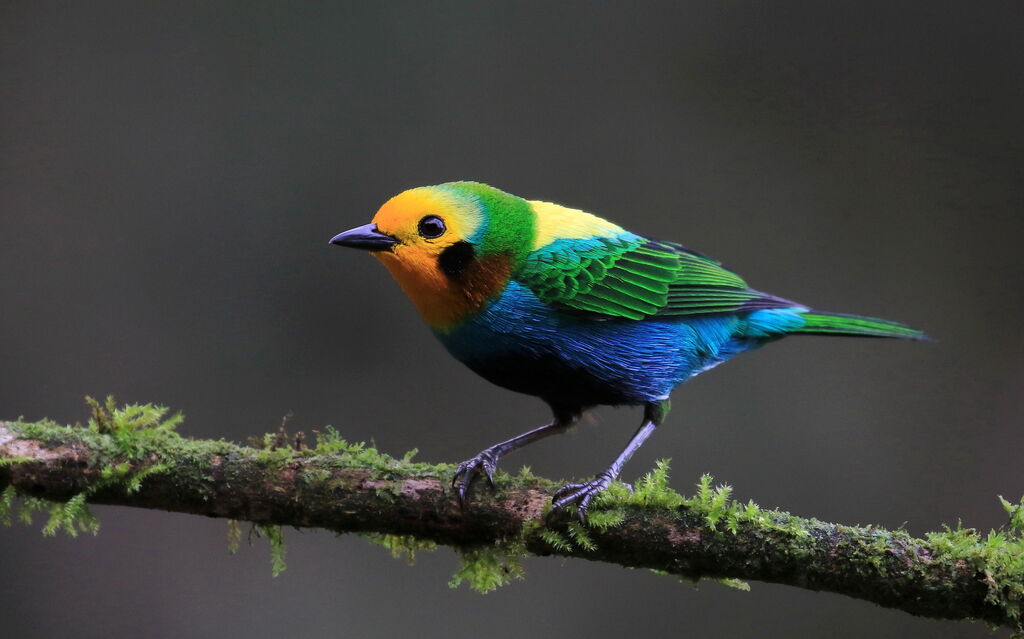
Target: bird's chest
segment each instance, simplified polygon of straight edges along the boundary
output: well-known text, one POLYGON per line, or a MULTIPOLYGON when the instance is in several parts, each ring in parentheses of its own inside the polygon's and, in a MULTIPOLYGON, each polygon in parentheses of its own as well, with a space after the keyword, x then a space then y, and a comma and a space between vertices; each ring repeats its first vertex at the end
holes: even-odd
POLYGON ((593 366, 574 354, 579 352, 571 336, 554 334, 544 322, 531 319, 512 326, 505 322, 472 322, 462 326, 459 331, 438 336, 451 354, 488 381, 514 391, 540 397, 550 404, 575 409, 591 405, 613 403, 629 403, 617 390, 619 386, 607 372, 593 366))
POLYGON ((512 390, 542 397, 550 403, 567 398, 572 403, 583 405, 637 403, 662 397, 689 372, 690 365, 685 348, 681 347, 678 326, 649 322, 609 321, 603 322, 583 321, 561 314, 542 303, 528 290, 513 282, 500 297, 454 330, 436 334, 451 354, 489 381, 512 390))
POLYGON ((558 350, 557 343, 565 337, 558 334, 558 323, 549 310, 534 303, 514 286, 510 286, 510 290, 450 331, 436 331, 436 335, 454 357, 482 374, 481 368, 493 368, 501 366, 512 366, 529 367, 531 362, 538 361, 546 355, 558 350))

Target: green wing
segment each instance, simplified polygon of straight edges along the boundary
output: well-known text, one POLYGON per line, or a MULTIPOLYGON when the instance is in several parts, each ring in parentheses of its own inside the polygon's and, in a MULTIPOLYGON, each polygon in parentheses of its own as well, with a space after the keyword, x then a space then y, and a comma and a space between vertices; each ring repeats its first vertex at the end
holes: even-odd
POLYGON ((632 234, 618 236, 555 241, 532 252, 514 275, 514 279, 531 289, 542 301, 564 312, 600 319, 623 318, 641 320, 654 317, 708 315, 769 308, 800 307, 795 303, 750 289, 742 278, 723 267, 719 262, 673 243, 649 240, 632 234))

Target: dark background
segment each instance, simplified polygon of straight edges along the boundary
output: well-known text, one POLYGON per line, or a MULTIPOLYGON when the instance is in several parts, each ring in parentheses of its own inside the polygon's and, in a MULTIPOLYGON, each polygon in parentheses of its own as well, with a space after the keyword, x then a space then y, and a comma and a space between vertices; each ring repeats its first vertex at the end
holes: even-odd
MULTIPOLYGON (((703 471, 734 485, 739 498, 833 521, 900 526, 918 534, 958 520, 985 530, 1006 520, 995 495, 1020 498, 1024 374, 1021 215, 1024 193, 1024 74, 1020 3, 725 2, 711 3, 59 3, 6 1, 0 10, 0 410, 3 418, 84 420, 83 394, 166 404, 186 412, 185 435, 236 440, 275 429, 286 411, 304 431, 328 424, 396 455, 417 446, 423 460, 459 460, 547 418, 541 402, 490 386, 447 356, 382 267, 368 256, 327 246, 332 234, 369 220, 381 202, 406 187, 458 179, 479 179, 515 193, 589 209, 642 233, 680 241, 722 259, 759 288, 823 308, 902 319, 937 336, 937 343, 795 338, 739 359, 677 390, 671 419, 627 466, 632 481, 661 457, 673 457, 674 486, 687 492, 703 471)), ((679 636, 988 637, 984 624, 932 622, 843 597, 754 582, 749 594, 706 583, 697 590, 652 573, 581 561, 527 560, 528 579, 486 596, 446 587, 457 560, 448 548, 422 556, 412 569, 358 538, 287 530, 289 569, 273 580, 264 542, 228 557, 223 520, 101 507, 99 537, 43 539, 37 526, 0 529, 0 634, 7 636, 351 636, 358 637, 679 636)), ((573 434, 536 445, 504 463, 555 477, 583 476, 604 468, 638 423, 638 411, 603 409, 573 434)))

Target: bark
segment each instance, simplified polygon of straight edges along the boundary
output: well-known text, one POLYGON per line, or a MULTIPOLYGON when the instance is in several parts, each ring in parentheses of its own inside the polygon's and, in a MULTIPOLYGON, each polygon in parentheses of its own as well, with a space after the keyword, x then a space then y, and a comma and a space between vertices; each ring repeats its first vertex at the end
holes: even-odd
POLYGON ((984 554, 971 555, 898 531, 838 525, 767 510, 735 519, 729 527, 708 517, 708 511, 685 504, 672 508, 628 502, 621 507, 625 517, 620 525, 587 531, 596 548, 588 551, 576 543, 560 549, 544 538, 545 531, 565 532, 573 519, 569 513, 545 524, 543 516, 555 484, 539 478, 502 476, 493 490, 481 481, 475 483, 465 507, 460 509, 448 484, 452 467, 405 463, 371 453, 324 454, 315 450, 264 450, 221 442, 158 436, 126 453, 125 439, 88 429, 0 422, 0 491, 12 486, 19 495, 65 501, 85 491, 89 503, 158 509, 274 525, 323 528, 333 531, 408 535, 465 549, 515 544, 519 551, 535 555, 560 555, 663 571, 690 579, 706 577, 764 581, 844 594, 917 615, 949 619, 975 619, 1020 630, 1020 574, 999 573, 996 566, 984 565, 984 554), (102 481, 102 469, 121 463, 124 478, 160 463, 168 469, 148 475, 135 493, 127 491, 124 482, 102 481))

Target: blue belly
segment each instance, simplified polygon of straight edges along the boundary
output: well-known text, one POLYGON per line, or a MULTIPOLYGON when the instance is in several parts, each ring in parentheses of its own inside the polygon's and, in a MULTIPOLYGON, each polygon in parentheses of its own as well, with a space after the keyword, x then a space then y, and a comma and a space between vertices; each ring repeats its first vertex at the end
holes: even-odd
POLYGON ((599 321, 575 317, 557 312, 536 298, 529 290, 513 281, 499 298, 450 333, 436 333, 451 354, 486 379, 512 390, 541 397, 551 405, 573 409, 597 405, 637 404, 667 399, 673 388, 690 377, 782 333, 775 326, 804 324, 797 310, 770 311, 766 322, 750 321, 752 317, 768 312, 688 318, 654 319, 640 321, 614 319, 599 321))

